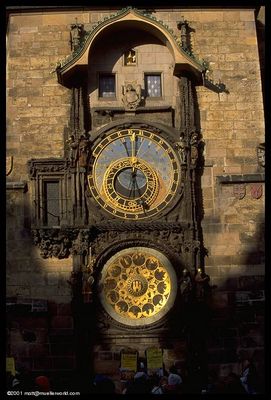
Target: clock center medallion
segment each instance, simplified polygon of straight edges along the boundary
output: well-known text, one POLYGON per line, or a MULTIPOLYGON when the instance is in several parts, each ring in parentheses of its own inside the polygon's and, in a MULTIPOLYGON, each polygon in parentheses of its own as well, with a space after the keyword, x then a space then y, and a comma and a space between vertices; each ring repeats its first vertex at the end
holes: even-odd
POLYGON ((138 212, 147 210, 157 197, 159 185, 157 175, 147 162, 138 159, 127 157, 110 164, 105 174, 103 184, 103 189, 106 195, 108 203, 110 203, 115 207, 124 211, 131 212, 138 212))
POLYGON ((127 288, 128 292, 133 296, 138 297, 143 295, 147 292, 148 288, 148 283, 147 279, 142 276, 138 274, 134 275, 132 275, 129 279, 128 277, 127 288))

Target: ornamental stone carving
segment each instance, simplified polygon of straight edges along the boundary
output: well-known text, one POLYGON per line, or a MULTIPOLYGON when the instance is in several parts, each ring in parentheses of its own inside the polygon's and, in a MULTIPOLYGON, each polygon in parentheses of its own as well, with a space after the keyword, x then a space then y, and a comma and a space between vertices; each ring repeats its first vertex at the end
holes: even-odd
POLYGON ((189 147, 185 138, 185 136, 184 132, 181 132, 179 141, 175 143, 175 146, 178 151, 181 163, 181 165, 186 165, 187 163, 187 157, 188 149, 189 147))
POLYGON ((142 99, 141 92, 141 85, 140 85, 135 82, 126 82, 124 87, 123 88, 123 92, 122 101, 126 110, 134 110, 139 106, 142 99))
POLYGON ((77 18, 75 18, 76 22, 75 24, 71 24, 70 27, 71 31, 70 34, 70 38, 71 50, 74 52, 80 48, 80 45, 85 33, 84 29, 84 25, 77 22, 77 18))
POLYGON ((89 248, 89 241, 90 237, 89 230, 87 229, 83 230, 80 230, 77 237, 74 241, 73 243, 70 251, 72 255, 79 255, 83 256, 88 254, 89 248))
POLYGON ((261 143, 257 148, 257 154, 258 162, 259 166, 264 168, 265 166, 265 143, 261 143))
POLYGON ((70 254, 70 250, 72 246, 72 242, 77 235, 76 230, 70 230, 62 231, 54 229, 33 229, 32 232, 33 240, 34 244, 40 248, 41 254, 40 252, 42 258, 48 258, 55 257, 60 259, 67 258, 70 254))

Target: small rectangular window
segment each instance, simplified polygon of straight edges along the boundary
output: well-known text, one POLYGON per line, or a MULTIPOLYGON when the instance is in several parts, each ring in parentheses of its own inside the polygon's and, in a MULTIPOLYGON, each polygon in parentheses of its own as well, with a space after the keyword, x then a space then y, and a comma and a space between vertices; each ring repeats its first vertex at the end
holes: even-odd
POLYGON ((161 79, 161 74, 145 74, 145 86, 146 96, 149 97, 160 97, 162 96, 161 79))
POLYGON ((100 74, 99 77, 99 97, 105 98, 106 97, 116 97, 115 84, 115 75, 113 74, 100 74))
POLYGON ((43 206, 44 212, 44 224, 48 226, 52 226, 54 225, 58 226, 60 223, 60 215, 59 192, 59 181, 45 181, 44 184, 44 191, 43 195, 44 207, 43 206))

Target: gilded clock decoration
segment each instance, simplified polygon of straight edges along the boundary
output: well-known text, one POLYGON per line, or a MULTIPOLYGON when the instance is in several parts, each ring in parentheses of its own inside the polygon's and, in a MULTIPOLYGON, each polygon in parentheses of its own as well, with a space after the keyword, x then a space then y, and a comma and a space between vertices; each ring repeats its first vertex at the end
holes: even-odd
POLYGON ((175 291, 175 285, 174 272, 168 259, 161 253, 153 249, 142 247, 133 247, 133 248, 122 250, 107 262, 103 270, 102 277, 99 285, 101 293, 102 302, 106 310, 116 319, 124 323, 130 324, 130 321, 136 321, 137 325, 150 323, 155 319, 159 318, 163 314, 170 308, 175 291))
POLYGON ((166 140, 160 136, 144 129, 124 129, 107 135, 93 150, 94 162, 88 178, 89 187, 92 195, 101 207, 109 213, 122 219, 139 220, 156 215, 169 205, 176 193, 180 180, 180 169, 176 153, 166 140))

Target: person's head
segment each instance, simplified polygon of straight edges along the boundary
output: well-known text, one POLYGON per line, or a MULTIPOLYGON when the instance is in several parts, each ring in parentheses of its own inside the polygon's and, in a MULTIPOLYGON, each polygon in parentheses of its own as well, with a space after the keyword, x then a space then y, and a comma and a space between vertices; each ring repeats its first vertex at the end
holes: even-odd
POLYGON ((171 386, 176 386, 181 384, 182 382, 182 380, 179 375, 172 373, 171 373, 168 378, 168 384, 171 386))
POLYGON ((164 386, 168 384, 168 378, 166 376, 162 376, 160 379, 159 384, 160 386, 164 386))
POLYGON ((38 389, 42 390, 40 391, 48 392, 50 389, 50 383, 48 377, 44 376, 39 376, 35 378, 35 383, 38 389))
POLYGON ((250 366, 251 365, 251 361, 249 359, 245 359, 243 362, 243 368, 246 368, 250 366))
POLYGON ((136 381, 140 380, 141 381, 145 381, 147 378, 147 376, 145 372, 144 371, 140 371, 136 373, 134 377, 135 382, 136 381))
POLYGON ((177 373, 177 369, 175 365, 172 365, 171 367, 170 365, 169 372, 175 374, 177 373))
POLYGON ((97 374, 94 380, 94 385, 97 393, 115 393, 115 384, 109 377, 102 375, 97 374))
POLYGON ((154 386, 155 385, 159 385, 160 383, 161 378, 156 374, 154 374, 151 378, 151 380, 154 386))
POLYGON ((236 382, 238 381, 239 383, 239 379, 238 375, 233 372, 230 372, 228 376, 228 382, 236 382))

